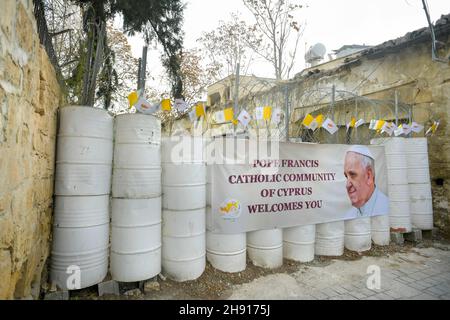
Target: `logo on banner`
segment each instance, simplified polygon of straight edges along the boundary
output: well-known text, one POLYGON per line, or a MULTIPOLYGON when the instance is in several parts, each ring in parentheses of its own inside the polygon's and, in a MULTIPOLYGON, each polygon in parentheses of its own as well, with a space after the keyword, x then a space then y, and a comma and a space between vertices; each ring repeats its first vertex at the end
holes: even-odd
POLYGON ((220 206, 219 210, 221 215, 223 219, 234 219, 238 218, 241 214, 241 205, 239 201, 238 200, 230 199, 225 200, 220 206))

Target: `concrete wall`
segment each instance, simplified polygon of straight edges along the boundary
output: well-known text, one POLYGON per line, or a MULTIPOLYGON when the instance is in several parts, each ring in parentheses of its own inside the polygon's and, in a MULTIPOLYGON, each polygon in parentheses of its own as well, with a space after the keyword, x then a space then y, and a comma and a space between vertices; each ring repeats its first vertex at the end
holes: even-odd
MULTIPOLYGON (((0 14, 0 236, 0 299, 20 298, 30 296, 32 286, 36 289, 40 287, 41 274, 48 256, 51 230, 55 145, 57 113, 61 95, 54 69, 50 63, 45 50, 40 45, 33 10, 32 0, 2 0, 0 14)), ((32 290, 36 296, 37 290, 32 290)))

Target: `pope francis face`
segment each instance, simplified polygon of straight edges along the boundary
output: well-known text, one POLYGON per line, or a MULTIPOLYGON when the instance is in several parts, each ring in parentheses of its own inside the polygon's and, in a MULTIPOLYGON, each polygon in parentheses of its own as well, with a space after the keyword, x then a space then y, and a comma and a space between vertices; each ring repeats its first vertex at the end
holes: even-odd
POLYGON ((344 165, 344 174, 347 179, 346 187, 348 195, 353 206, 360 209, 370 198, 375 188, 374 177, 374 173, 371 168, 364 165, 363 162, 363 156, 354 152, 347 152, 344 165))

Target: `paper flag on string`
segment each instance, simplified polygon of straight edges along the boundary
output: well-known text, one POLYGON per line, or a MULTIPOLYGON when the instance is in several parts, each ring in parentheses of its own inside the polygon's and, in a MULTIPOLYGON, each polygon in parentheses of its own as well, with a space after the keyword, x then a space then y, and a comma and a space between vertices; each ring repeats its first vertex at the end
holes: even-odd
POLYGON ((170 99, 163 99, 161 103, 161 109, 164 111, 171 111, 172 107, 171 109, 171 103, 170 99))
POLYGON ((279 108, 277 108, 273 110, 272 115, 271 122, 275 124, 279 124, 281 122, 282 110, 279 108))
POLYGON ((394 135, 396 136, 405 135, 405 136, 411 133, 411 129, 410 125, 406 124, 402 124, 394 131, 394 135))
POLYGON ((380 130, 381 130, 386 122, 387 121, 382 120, 378 120, 375 125, 375 130, 379 131, 380 130))
POLYGON ((357 128, 364 124, 364 120, 363 119, 359 119, 355 124, 355 128, 357 128))
POLYGON ((140 97, 135 105, 137 112, 145 114, 153 114, 158 111, 159 107, 159 103, 153 105, 148 102, 144 97, 140 97))
POLYGON ((331 119, 328 118, 323 122, 322 127, 323 128, 329 132, 329 133, 333 135, 334 134, 338 131, 338 127, 336 125, 331 119))
POLYGON ((238 117, 238 121, 245 127, 247 127, 250 121, 251 121, 251 117, 249 113, 244 109, 240 112, 240 113, 238 117))
POLYGON ((272 107, 268 106, 265 106, 264 108, 263 115, 263 119, 266 120, 270 120, 272 115, 272 107))
POLYGON ((403 131, 403 133, 405 136, 411 133, 411 126, 408 124, 404 124, 402 125, 403 131))
POLYGON ((416 133, 420 133, 424 128, 425 127, 421 125, 416 123, 417 122, 413 122, 411 126, 411 131, 412 131, 416 133))
POLYGON ((264 107, 256 107, 255 110, 255 119, 258 120, 262 120, 264 116, 264 107))
POLYGON ((183 112, 189 107, 187 103, 182 99, 175 99, 174 104, 174 108, 180 112, 183 112))
POLYGON ((347 132, 349 129, 350 128, 354 128, 356 124, 356 120, 353 116, 350 122, 346 124, 347 132))
POLYGON ((129 106, 130 108, 136 104, 138 102, 139 98, 138 93, 135 91, 131 92, 128 96, 129 106))
POLYGON ((224 110, 224 113, 225 121, 232 121, 234 119, 234 115, 233 108, 228 108, 224 110))
POLYGON ((434 135, 437 130, 439 126, 440 122, 438 121, 434 121, 432 126, 427 130, 426 135, 429 135, 430 133, 434 135))
POLYGON ((303 125, 308 128, 311 129, 310 127, 311 125, 314 121, 315 120, 314 117, 309 114, 307 114, 302 122, 303 125))
POLYGON ((324 116, 321 114, 319 114, 315 119, 316 122, 319 129, 323 124, 324 120, 324 116))
POLYGON ((397 129, 394 130, 394 135, 397 137, 403 134, 403 128, 401 124, 398 128, 397 126, 397 129))
POLYGON ((376 125, 377 121, 378 120, 371 120, 370 122, 369 129, 371 130, 375 130, 376 125))
POLYGON ((199 103, 195 106, 194 110, 195 108, 196 116, 198 117, 205 116, 205 105, 204 107, 203 103, 199 103))
POLYGON ((191 122, 195 122, 197 119, 196 110, 195 106, 189 113, 189 117, 191 122))
POLYGON ((221 111, 219 111, 215 112, 214 117, 216 123, 224 123, 225 121, 225 115, 223 110, 221 111))
POLYGON ((383 126, 382 128, 382 132, 381 133, 385 132, 386 133, 390 136, 394 133, 395 129, 397 129, 394 123, 390 122, 386 122, 383 126))

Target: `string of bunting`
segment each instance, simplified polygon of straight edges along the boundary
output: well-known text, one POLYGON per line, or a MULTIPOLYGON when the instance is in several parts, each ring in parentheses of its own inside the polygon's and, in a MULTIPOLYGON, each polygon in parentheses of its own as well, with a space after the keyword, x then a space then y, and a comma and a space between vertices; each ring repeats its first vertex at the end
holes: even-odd
MULTIPOLYGON (((412 132, 419 133, 424 130, 424 126, 415 122, 408 124, 402 124, 397 127, 395 123, 382 120, 371 120, 369 124, 369 129, 377 131, 377 133, 381 134, 385 133, 390 136, 394 135, 397 137, 402 135, 406 136, 412 132)), ((314 131, 320 128, 324 129, 332 135, 333 135, 338 131, 338 127, 330 118, 326 118, 321 114, 314 118, 311 114, 307 114, 304 118, 301 124, 307 128, 314 131)), ((355 117, 352 117, 350 122, 346 124, 347 131, 351 128, 358 128, 366 122, 361 118, 357 121, 355 117)), ((426 131, 425 136, 434 135, 439 126, 439 121, 434 121, 431 127, 426 131)))
MULTIPOLYGON (((136 107, 137 112, 145 114, 154 114, 159 111, 170 111, 173 109, 183 112, 191 108, 188 114, 191 122, 196 122, 199 118, 207 116, 204 104, 200 102, 190 106, 183 100, 179 99, 175 99, 173 106, 170 99, 163 99, 162 101, 152 104, 145 99, 140 91, 133 91, 128 96, 129 108, 136 107)), ((246 127, 254 120, 260 120, 269 121, 274 124, 280 124, 283 112, 280 108, 273 108, 269 106, 255 108, 253 117, 247 110, 243 109, 236 118, 232 107, 217 111, 213 115, 212 119, 216 124, 231 123, 235 125, 241 124, 242 126, 246 127)))
MULTIPOLYGON (((207 116, 204 104, 200 102, 190 107, 183 99, 175 99, 173 107, 170 99, 164 99, 157 103, 152 104, 145 99, 140 91, 133 91, 128 95, 129 107, 135 107, 138 112, 146 114, 153 114, 159 111, 170 111, 174 108, 182 113, 190 108, 189 117, 192 122, 196 122, 199 118, 207 116)), ((247 110, 243 109, 236 118, 232 107, 217 111, 213 115, 213 120, 216 124, 229 123, 236 125, 239 123, 244 127, 248 126, 252 120, 260 120, 269 121, 273 124, 280 124, 283 111, 279 108, 273 108, 269 106, 255 108, 253 117, 247 110)), ((379 119, 381 120, 371 120, 369 124, 369 130, 374 130, 379 134, 393 135, 397 137, 402 135, 407 136, 412 132, 419 133, 424 130, 424 126, 415 122, 408 124, 404 123, 397 127, 395 123, 379 119)), ((339 128, 330 118, 326 118, 322 113, 315 117, 308 113, 300 124, 313 131, 322 128, 333 135, 337 132, 339 128)), ((362 119, 357 120, 353 116, 346 126, 347 131, 351 128, 358 128, 366 122, 362 119)), ((430 128, 426 131, 425 135, 427 136, 435 134, 439 126, 439 121, 434 121, 430 128)))

